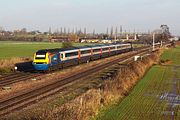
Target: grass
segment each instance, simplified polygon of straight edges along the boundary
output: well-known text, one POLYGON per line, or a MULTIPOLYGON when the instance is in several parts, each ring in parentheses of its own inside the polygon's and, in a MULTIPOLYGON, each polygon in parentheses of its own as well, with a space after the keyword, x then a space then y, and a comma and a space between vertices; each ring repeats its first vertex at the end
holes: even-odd
MULTIPOLYGON (((54 48, 58 48, 62 47, 62 44, 60 43, 56 43, 40 42, 12 42, 10 41, 6 42, 2 42, 1 40, 0 45, 0 51, 1 51, 0 55, 0 59, 10 58, 15 57, 32 57, 33 55, 37 50, 44 49, 54 48)), ((79 43, 75 43, 72 45, 77 46, 81 46, 86 45, 88 44, 79 43)))
POLYGON ((133 44, 133 47, 143 47, 145 45, 141 44, 133 44))
POLYGON ((174 49, 170 49, 165 51, 163 55, 160 57, 164 60, 169 59, 173 61, 172 65, 180 65, 180 46, 179 46, 174 49))
MULTIPOLYGON (((179 105, 173 107, 172 106, 170 111, 169 108, 168 103, 169 99, 168 98, 162 99, 161 98, 164 94, 172 92, 174 88, 173 84, 175 84, 176 94, 178 94, 179 96, 180 90, 180 82, 176 80, 176 84, 174 83, 175 77, 179 78, 180 77, 180 73, 178 71, 180 71, 180 67, 177 68, 176 67, 176 66, 180 66, 180 47, 176 47, 178 48, 166 50, 162 56, 160 57, 164 60, 168 59, 172 61, 171 65, 169 66, 162 66, 156 65, 150 69, 142 80, 136 85, 132 91, 128 96, 121 100, 116 104, 108 107, 103 110, 94 118, 92 119, 101 120, 146 120, 167 119, 172 119, 171 111, 172 112, 173 110, 175 114, 174 119, 180 119, 180 116, 179 105), (174 70, 175 67, 176 71, 172 71, 174 70), (177 73, 177 77, 175 74, 177 73)), ((180 100, 179 98, 178 96, 178 100, 180 100)))

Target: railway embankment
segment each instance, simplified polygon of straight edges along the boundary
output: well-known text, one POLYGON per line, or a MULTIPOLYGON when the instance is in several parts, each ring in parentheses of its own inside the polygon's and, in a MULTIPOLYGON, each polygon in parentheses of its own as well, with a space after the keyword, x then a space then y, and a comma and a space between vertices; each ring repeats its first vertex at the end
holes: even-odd
POLYGON ((151 68, 141 80, 136 85, 133 89, 128 96, 118 102, 114 105, 110 106, 109 105, 107 109, 101 111, 95 118, 94 120, 125 120, 125 119, 129 120, 133 119, 140 120, 174 120, 179 120, 180 118, 180 113, 179 109, 180 107, 180 85, 180 71, 180 60, 179 62, 180 56, 180 46, 176 46, 175 48, 166 49, 161 56, 161 59, 157 65, 153 65, 151 68))
MULTIPOLYGON (((32 119, 32 118, 36 119, 40 119, 44 120, 48 119, 52 119, 73 120, 84 120, 88 119, 93 116, 95 116, 98 112, 100 110, 109 105, 114 104, 129 94, 129 93, 140 79, 143 77, 146 72, 153 64, 157 64, 159 61, 160 56, 162 52, 160 51, 156 51, 150 55, 145 57, 140 60, 129 64, 119 68, 116 73, 115 76, 110 79, 106 80, 95 88, 93 88, 82 94, 77 96, 73 99, 66 103, 62 105, 57 104, 55 108, 51 109, 44 109, 42 108, 41 112, 32 112, 26 113, 16 118, 19 119, 25 118, 28 119, 32 119)), ((64 101, 59 101, 62 102, 64 101)))
POLYGON ((146 57, 139 61, 133 62, 126 66, 120 68, 117 73, 115 77, 112 79, 106 80, 102 86, 100 88, 96 89, 92 89, 68 103, 62 106, 52 112, 54 113, 52 117, 59 118, 69 120, 76 119, 81 120, 85 120, 97 114, 99 110, 106 106, 113 104, 114 104, 129 94, 129 93, 140 79, 142 78, 149 69, 149 68, 155 64, 158 64, 162 51, 158 51, 151 54, 152 55, 146 57))

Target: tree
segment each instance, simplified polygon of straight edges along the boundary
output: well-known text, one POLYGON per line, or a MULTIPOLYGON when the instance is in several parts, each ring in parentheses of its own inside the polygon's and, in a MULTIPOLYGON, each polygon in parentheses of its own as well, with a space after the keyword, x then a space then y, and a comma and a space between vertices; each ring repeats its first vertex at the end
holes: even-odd
POLYGON ((110 33, 111 38, 112 38, 114 33, 113 28, 112 26, 110 33))
POLYGON ((3 27, 0 26, 0 32, 3 32, 4 31, 3 27))
POLYGON ((170 35, 169 27, 166 25, 161 25, 160 27, 162 31, 162 33, 169 35, 170 35))
POLYGON ((168 41, 171 36, 168 25, 161 25, 160 27, 162 31, 162 35, 160 37, 162 41, 168 41))
POLYGON ((21 33, 25 34, 26 32, 27 34, 27 29, 26 28, 22 28, 21 31, 21 33))
POLYGON ((143 35, 139 37, 139 42, 142 42, 146 44, 152 44, 152 36, 150 35, 143 35))
POLYGON ((69 40, 75 42, 79 40, 78 36, 76 34, 72 34, 69 36, 69 40))

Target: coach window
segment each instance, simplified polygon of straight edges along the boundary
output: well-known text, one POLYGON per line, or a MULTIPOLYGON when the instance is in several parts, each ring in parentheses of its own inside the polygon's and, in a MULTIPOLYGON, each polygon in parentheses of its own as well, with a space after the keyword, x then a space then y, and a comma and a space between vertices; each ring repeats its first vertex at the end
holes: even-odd
POLYGON ((111 47, 110 49, 113 50, 111 49, 115 49, 115 47, 111 47))
POLYGON ((94 49, 93 52, 100 52, 100 49, 94 49))
POLYGON ((73 52, 69 53, 65 53, 67 54, 64 56, 68 57, 77 56, 78 54, 78 52, 73 52))
POLYGON ((106 51, 110 48, 104 48, 101 50, 106 51))
POLYGON ((86 51, 81 51, 81 54, 87 54, 92 52, 89 50, 84 50, 86 51))
POLYGON ((122 46, 118 46, 117 48, 122 48, 122 46))

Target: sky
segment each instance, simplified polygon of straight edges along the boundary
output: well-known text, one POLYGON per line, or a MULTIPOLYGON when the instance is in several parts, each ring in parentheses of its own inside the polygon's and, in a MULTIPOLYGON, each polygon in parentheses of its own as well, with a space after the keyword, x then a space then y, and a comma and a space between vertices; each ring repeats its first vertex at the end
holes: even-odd
POLYGON ((169 26, 171 33, 175 35, 180 35, 180 15, 178 14, 180 11, 180 0, 0 0, 0 26, 7 30, 12 30, 16 29, 27 28, 29 31, 32 30, 48 31, 50 26, 53 30, 59 29, 62 27, 71 28, 82 28, 86 27, 88 32, 92 32, 94 28, 98 32, 106 32, 107 27, 116 27, 122 26, 124 30, 128 31, 133 32, 134 30, 138 32, 145 32, 159 28, 161 24, 165 24, 169 26))

